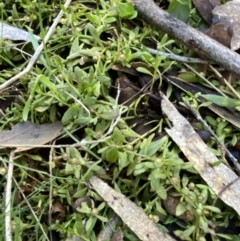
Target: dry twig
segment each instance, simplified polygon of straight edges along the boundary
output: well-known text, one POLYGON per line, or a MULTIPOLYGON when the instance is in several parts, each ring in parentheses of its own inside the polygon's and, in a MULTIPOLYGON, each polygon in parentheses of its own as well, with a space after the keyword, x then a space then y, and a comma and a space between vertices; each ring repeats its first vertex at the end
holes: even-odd
POLYGON ((13 175, 14 159, 15 153, 13 149, 10 153, 8 169, 7 167, 8 172, 7 179, 5 194, 5 240, 10 241, 12 240, 12 236, 11 221, 11 200, 12 192, 11 193, 12 186, 12 179, 13 175))
POLYGON ((151 54, 156 55, 160 55, 160 56, 162 55, 167 57, 167 58, 182 62, 189 63, 197 63, 208 64, 209 62, 209 61, 198 58, 194 58, 182 56, 176 55, 172 53, 168 53, 161 51, 157 50, 147 47, 147 49, 151 54))
POLYGON ((240 76, 240 55, 234 52, 206 35, 175 18, 163 10, 158 7, 152 0, 132 0, 135 7, 141 17, 153 26, 165 32, 170 36, 176 39, 181 42, 189 48, 199 54, 200 56, 210 60, 220 65, 226 69, 240 76))

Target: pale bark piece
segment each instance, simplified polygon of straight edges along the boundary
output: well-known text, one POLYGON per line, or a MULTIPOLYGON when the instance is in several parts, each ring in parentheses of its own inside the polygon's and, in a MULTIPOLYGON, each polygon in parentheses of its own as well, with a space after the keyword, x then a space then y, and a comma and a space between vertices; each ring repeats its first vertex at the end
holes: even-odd
MULTIPOLYGON (((232 29, 233 35, 231 41, 231 49, 234 50, 238 50, 240 47, 240 23, 238 22, 236 22, 232 24, 232 29)), ((240 18, 239 16, 239 20, 240 22, 240 18)))
POLYGON ((140 208, 123 195, 117 192, 96 176, 93 176, 90 180, 91 184, 96 191, 119 216, 126 225, 138 236, 140 240, 145 241, 154 241, 158 240, 165 241, 175 241, 175 239, 158 229, 153 221, 148 218, 141 208, 140 208))
POLYGON ((14 151, 16 152, 25 151, 34 148, 34 145, 42 145, 51 141, 55 139, 61 132, 63 126, 62 126, 61 122, 54 122, 56 123, 38 125, 34 124, 29 121, 26 122, 20 123, 19 123, 15 125, 12 129, 12 130, 5 131, 1 131, 0 134, 0 149, 8 147, 14 148, 14 147, 18 148, 14 151))
POLYGON ((163 93, 160 93, 162 97, 161 106, 162 106, 162 110, 167 116, 172 123, 173 127, 170 129, 165 129, 168 134, 180 148, 188 160, 188 161, 193 163, 194 167, 209 186, 221 199, 225 203, 230 206, 240 215, 240 181, 236 181, 236 182, 228 187, 225 191, 221 193, 222 189, 227 185, 233 181, 237 179, 237 175, 233 171, 223 164, 216 166, 211 166, 210 164, 218 161, 217 157, 213 154, 199 136, 194 130, 190 124, 177 110, 163 93))
POLYGON ((230 28, 232 32, 231 49, 235 50, 239 49, 240 45, 240 23, 239 25, 240 19, 240 1, 229 1, 222 5, 218 6, 212 10, 213 18, 213 24, 220 23, 224 24, 225 29, 226 29, 230 28))
POLYGON ((210 25, 212 24, 212 10, 213 10, 215 6, 217 6, 221 5, 221 4, 220 0, 213 0, 215 1, 207 0, 192 0, 193 3, 195 7, 204 20, 210 25))
POLYGON ((177 19, 158 7, 152 0, 131 0, 137 10, 140 17, 141 17, 152 26, 155 26, 156 28, 165 32, 170 36, 176 39, 185 45, 190 49, 197 53, 202 57, 206 58, 220 65, 226 69, 240 76, 240 55, 231 50, 214 40, 197 30, 191 27, 177 19))

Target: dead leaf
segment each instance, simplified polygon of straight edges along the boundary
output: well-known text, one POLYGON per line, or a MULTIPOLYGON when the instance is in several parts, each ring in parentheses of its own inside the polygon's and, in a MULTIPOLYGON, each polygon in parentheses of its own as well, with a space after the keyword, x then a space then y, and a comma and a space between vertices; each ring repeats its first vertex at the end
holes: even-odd
MULTIPOLYGON (((22 41, 29 42, 31 41, 29 32, 26 31, 10 25, 5 23, 0 22, 0 38, 4 39, 8 39, 14 41, 22 41)), ((34 36, 38 41, 41 38, 35 35, 34 36)))
POLYGON ((223 23, 218 23, 214 25, 213 25, 207 30, 206 35, 207 35, 227 47, 230 48, 231 39, 232 37, 228 30, 228 28, 226 29, 223 23))
POLYGON ((76 212, 78 208, 81 209, 83 203, 86 203, 89 208, 93 207, 92 206, 92 199, 88 196, 83 196, 83 197, 76 199, 72 207, 73 207, 73 211, 74 211, 76 212))
POLYGON ((123 241, 123 236, 122 232, 120 228, 118 228, 117 231, 114 232, 111 238, 111 241, 123 241))
POLYGON ((221 200, 231 207, 240 215, 240 183, 238 180, 222 193, 221 194, 222 189, 234 180, 236 180, 237 176, 234 172, 222 163, 217 166, 212 166, 209 164, 219 161, 213 153, 209 149, 199 136, 194 130, 190 124, 177 110, 163 93, 160 93, 162 97, 161 106, 162 104, 162 110, 167 116, 172 123, 173 127, 170 129, 166 129, 166 131, 171 138, 172 138, 182 151, 188 160, 188 161, 193 163, 195 168, 208 185, 216 194, 220 196, 221 200))
POLYGON ((119 104, 123 104, 128 106, 135 101, 138 97, 139 90, 135 89, 134 88, 134 84, 128 79, 126 75, 122 75, 122 76, 116 79, 115 81, 115 85, 117 88, 118 84, 121 90, 118 102, 119 104))
POLYGON ((57 221, 61 222, 62 221, 65 219, 66 215, 66 211, 63 205, 60 201, 58 201, 54 203, 53 204, 51 208, 51 220, 54 224, 57 221))
POLYGON ((141 74, 133 68, 131 67, 127 67, 123 66, 120 64, 116 64, 112 66, 112 69, 117 71, 121 71, 121 72, 136 76, 138 76, 141 74))
POLYGON ((204 20, 210 25, 212 24, 212 10, 213 10, 215 6, 217 6, 221 5, 221 2, 218 0, 211 1, 207 0, 192 0, 193 3, 195 7, 204 20))
POLYGON ((126 225, 138 236, 140 240, 145 241, 154 241, 158 240, 171 241, 175 241, 172 237, 158 229, 153 221, 149 219, 142 209, 137 206, 127 198, 123 195, 117 192, 96 176, 93 176, 90 180, 91 185, 97 192, 107 203, 119 216, 126 225))
POLYGON ((175 197, 171 195, 171 192, 169 192, 167 196, 167 199, 163 201, 164 206, 169 213, 177 217, 182 220, 189 222, 194 220, 194 218, 195 218, 193 214, 190 210, 186 210, 183 214, 178 216, 176 214, 178 204, 179 206, 180 201, 180 197, 175 197))
POLYGON ((239 23, 240 21, 240 14, 239 16, 240 8, 240 1, 230 1, 220 6, 215 7, 212 12, 213 14, 213 18, 212 20, 213 24, 221 23, 223 24, 225 29, 231 28, 232 33, 233 37, 231 41, 231 49, 233 50, 237 50, 240 46, 240 27, 239 23))
POLYGON ((1 131, 0 134, 0 149, 8 147, 12 147, 10 148, 16 147, 16 151, 15 152, 25 151, 31 149, 36 145, 42 145, 51 141, 57 137, 60 133, 62 128, 62 126, 61 122, 54 122, 56 123, 37 125, 32 123, 28 121, 27 122, 19 123, 12 128, 12 130, 5 131, 1 131))
POLYGON ((23 192, 26 197, 33 191, 33 188, 34 184, 32 185, 31 183, 31 186, 29 185, 25 182, 24 184, 20 185, 20 187, 18 187, 22 190, 20 191, 21 190, 17 190, 16 194, 15 192, 14 205, 16 205, 20 204, 23 200, 24 199, 22 195, 23 192))

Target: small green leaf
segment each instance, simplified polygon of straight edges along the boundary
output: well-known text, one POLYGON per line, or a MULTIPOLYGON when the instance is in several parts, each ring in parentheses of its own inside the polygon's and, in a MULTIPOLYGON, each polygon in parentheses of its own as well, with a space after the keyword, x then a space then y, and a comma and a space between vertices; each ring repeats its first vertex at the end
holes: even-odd
POLYGON ((69 107, 67 111, 64 114, 62 118, 62 123, 65 124, 69 123, 75 116, 78 116, 79 110, 79 106, 74 105, 70 107, 69 107))
POLYGON ((97 209, 99 211, 103 209, 103 207, 104 209, 106 205, 104 201, 103 203, 100 204, 97 209))
POLYGON ((137 14, 132 3, 120 3, 117 7, 118 12, 121 18, 127 19, 131 19, 135 17, 136 17, 137 14))
POLYGON ((181 237, 185 238, 183 239, 186 240, 191 240, 189 238, 191 234, 195 231, 196 227, 197 226, 190 226, 190 227, 186 229, 186 230, 181 233, 181 237))
POLYGON ((197 77, 194 73, 190 72, 183 72, 185 73, 180 73, 178 76, 178 78, 183 79, 183 80, 191 83, 193 82, 197 82, 199 81, 199 77, 197 77))
POLYGON ((81 49, 83 50, 79 50, 68 56, 67 59, 69 60, 77 58, 83 56, 93 57, 96 53, 96 51, 91 49, 81 49))
POLYGON ((118 113, 115 111, 110 112, 106 111, 108 112, 104 112, 100 114, 99 113, 99 117, 100 117, 106 120, 113 120, 117 118, 118 117, 118 113))
MULTIPOLYGON (((33 35, 32 31, 29 31, 29 35, 34 49, 36 52, 36 50, 39 46, 38 41, 34 35, 33 35)), ((40 54, 40 57, 39 58, 43 65, 44 65, 46 69, 50 70, 50 69, 43 55, 44 54, 40 54)))
POLYGON ((104 19, 104 23, 110 24, 111 23, 115 22, 116 20, 116 18, 114 17, 109 17, 104 19))
POLYGON ((205 94, 207 95, 200 95, 203 97, 207 100, 210 101, 215 104, 223 107, 235 107, 240 106, 240 100, 237 100, 230 98, 217 95, 209 94, 205 94))
POLYGON ((118 149, 116 148, 113 148, 109 149, 106 153, 106 159, 108 162, 115 163, 118 159, 119 155, 118 157, 118 149))
POLYGON ((215 166, 219 166, 222 162, 222 160, 220 160, 213 162, 209 162, 209 165, 213 167, 215 166))
POLYGON ((186 205, 182 205, 184 204, 180 202, 177 206, 176 211, 176 216, 179 216, 185 213, 187 209, 186 210, 186 205))
POLYGON ((41 106, 34 108, 34 109, 39 112, 43 112, 47 110, 49 107, 50 106, 41 106))
POLYGON ((86 27, 89 31, 91 35, 94 39, 95 43, 96 43, 100 46, 103 47, 102 41, 101 40, 99 36, 99 34, 94 26, 90 23, 89 22, 86 26, 86 27))
POLYGON ((28 115, 31 108, 31 106, 30 108, 33 98, 34 94, 38 86, 39 82, 40 78, 41 80, 42 75, 39 75, 34 82, 34 86, 32 87, 31 92, 28 99, 25 104, 24 108, 23 109, 23 114, 22 112, 23 119, 25 122, 28 118, 28 115))
POLYGON ((139 153, 139 154, 143 155, 147 155, 147 151, 151 143, 153 138, 154 138, 154 134, 150 135, 146 140, 145 138, 142 144, 141 149, 139 153))
POLYGON ((138 67, 136 70, 142 73, 147 74, 151 76, 152 76, 152 73, 150 71, 143 67, 138 67))
POLYGON ((164 208, 163 209, 159 202, 156 202, 156 210, 160 213, 166 216, 167 216, 167 214, 164 208))
POLYGON ((232 235, 222 234, 216 233, 216 235, 223 238, 227 240, 235 241, 239 241, 240 237, 239 235, 232 235))
POLYGON ((155 164, 152 162, 142 162, 144 163, 140 163, 136 165, 134 171, 134 175, 136 176, 147 171, 148 169, 152 169, 155 168, 155 164))
POLYGON ((200 216, 199 218, 201 226, 201 227, 204 231, 205 232, 209 231, 208 230, 208 222, 205 216, 200 216))
POLYGON ((183 175, 182 180, 182 186, 185 187, 186 187, 189 182, 189 178, 185 175, 183 175))
POLYGON ((97 215, 97 218, 103 222, 107 222, 108 220, 108 218, 101 216, 97 215))
POLYGON ((160 179, 155 177, 155 175, 152 175, 153 173, 149 175, 149 181, 150 179, 151 186, 156 192, 159 197, 164 200, 167 198, 167 192, 165 188, 160 184, 160 179))
POLYGON ((119 163, 118 161, 119 165, 119 169, 120 171, 129 164, 127 158, 127 153, 125 152, 119 152, 119 163))
POLYGON ((91 216, 86 223, 85 228, 86 231, 88 236, 90 236, 90 233, 93 232, 93 229, 97 220, 97 217, 95 217, 91 216))
POLYGON ((174 166, 183 164, 185 162, 183 160, 179 159, 175 158, 177 159, 168 159, 164 160, 164 164, 170 166, 174 166))
POLYGON ((73 41, 71 45, 70 54, 71 55, 78 51, 79 49, 79 39, 77 36, 73 41))
POLYGON ((101 20, 97 15, 89 13, 86 13, 86 16, 88 20, 89 20, 94 24, 99 25, 101 22, 101 20))
POLYGON ((186 3, 181 2, 177 0, 172 0, 170 3, 168 10, 169 13, 173 16, 186 23, 188 21, 190 14, 191 9, 190 8, 188 2, 186 3))
POLYGON ((163 144, 163 142, 161 138, 160 140, 152 142, 150 144, 147 150, 146 155, 150 157, 154 155, 159 149, 163 144))
POLYGON ((221 213, 221 210, 218 208, 214 206, 205 205, 204 208, 216 213, 221 213))

